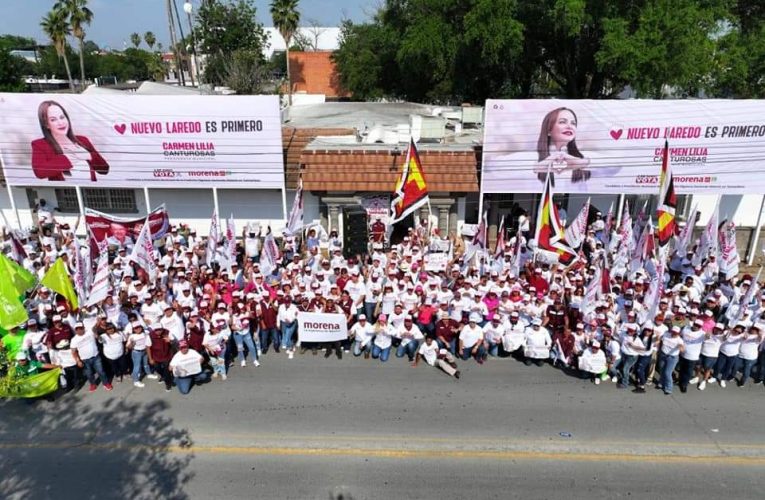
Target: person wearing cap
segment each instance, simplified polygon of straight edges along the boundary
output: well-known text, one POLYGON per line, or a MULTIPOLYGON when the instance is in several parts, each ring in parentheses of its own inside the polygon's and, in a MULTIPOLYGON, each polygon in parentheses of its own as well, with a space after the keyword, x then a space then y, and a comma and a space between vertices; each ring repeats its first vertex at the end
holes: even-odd
POLYGON ((717 364, 715 368, 714 377, 719 383, 721 388, 725 388, 728 382, 732 380, 736 372, 736 366, 741 344, 744 338, 746 326, 743 322, 739 322, 730 330, 721 343, 719 355, 717 364))
MULTIPOLYGON (((111 381, 107 376, 100 357, 96 340, 95 335, 92 331, 86 331, 84 324, 81 321, 75 324, 75 335, 70 342, 70 348, 75 359, 78 370, 77 378, 79 378, 79 370, 83 370, 89 383, 89 392, 95 392, 97 388, 97 384, 96 373, 105 390, 112 391, 111 381)), ((80 385, 78 380, 75 385, 80 385)))
POLYGON ((482 318, 479 313, 473 312, 468 317, 468 323, 462 329, 459 336, 459 352, 463 360, 468 360, 472 355, 480 365, 484 362, 485 355, 483 331, 479 324, 482 318))
POLYGON ((504 324, 504 332, 502 340, 502 344, 504 352, 513 356, 522 361, 523 356, 523 352, 522 348, 525 348, 526 340, 526 330, 527 326, 520 319, 520 314, 516 311, 511 311, 508 317, 504 324))
POLYGON ((552 340, 549 331, 543 326, 541 318, 535 318, 531 321, 531 325, 525 330, 524 363, 528 366, 533 363, 538 366, 542 366, 543 362, 550 357, 550 351, 552 344, 552 340))
POLYGON ((631 323, 626 325, 621 343, 621 361, 618 368, 619 376, 617 387, 623 389, 629 386, 631 372, 638 360, 639 355, 645 352, 645 346, 642 340, 638 335, 638 329, 636 323, 631 323))
POLYGON ((607 363, 606 356, 602 349, 599 341, 593 340, 590 345, 580 356, 578 360, 578 367, 583 378, 590 378, 594 384, 599 385, 603 376, 607 371, 607 363))
POLYGON ((263 293, 256 307, 256 312, 259 322, 259 350, 258 355, 267 353, 269 345, 272 345, 275 352, 279 354, 281 343, 279 329, 277 328, 278 302, 269 294, 263 293))
POLYGON ((374 335, 374 328, 367 320, 367 316, 364 314, 360 314, 356 323, 350 328, 349 337, 353 339, 353 354, 357 357, 363 353, 365 359, 369 359, 372 348, 372 342, 374 335))
POLYGON ((288 355, 288 359, 293 359, 294 353, 294 339, 297 329, 297 316, 299 311, 297 307, 288 296, 284 296, 278 307, 277 316, 277 326, 281 335, 281 348, 285 350, 288 355))
MULTIPOLYGON (((338 340, 339 341, 325 342, 325 359, 330 357, 334 349, 334 351, 338 359, 342 359, 343 349, 343 342, 338 340)), ((320 312, 334 314, 343 314, 342 309, 331 299, 327 299, 323 307, 320 312)))
POLYGON ((133 367, 131 376, 135 387, 142 388, 146 385, 141 381, 143 373, 151 379, 158 379, 157 375, 152 374, 146 353, 148 336, 144 330, 143 326, 139 321, 134 321, 128 326, 131 332, 127 337, 126 347, 130 351, 133 367))
POLYGON ((496 314, 494 314, 490 321, 483 326, 484 348, 489 356, 494 357, 498 357, 500 349, 505 331, 505 325, 501 322, 501 318, 496 314))
POLYGON ((410 362, 413 361, 420 343, 424 336, 419 327, 414 323, 413 318, 409 313, 404 318, 403 324, 399 326, 396 332, 396 337, 401 339, 396 351, 396 357, 400 358, 407 354, 410 362))
POLYGON ((451 354, 456 355, 458 345, 458 338, 460 330, 460 323, 454 320, 450 315, 448 311, 440 310, 437 314, 437 320, 435 324, 435 336, 440 347, 443 348, 448 349, 451 354))
POLYGON ((173 355, 172 339, 168 330, 157 327, 150 331, 146 340, 147 348, 147 353, 149 364, 159 376, 159 383, 164 382, 165 386, 166 392, 170 392, 172 388, 173 378, 169 365, 173 355))
POLYGON ((387 315, 381 314, 378 318, 377 322, 374 326, 374 337, 372 345, 372 359, 380 359, 381 362, 386 362, 389 358, 393 338, 396 334, 396 328, 391 325, 388 321, 387 315))
POLYGON ((16 376, 21 378, 36 375, 43 371, 57 368, 60 366, 53 364, 29 359, 26 352, 20 350, 13 359, 15 360, 15 369, 16 376))
POLYGON ((698 367, 704 340, 706 335, 702 328, 704 323, 702 319, 695 319, 693 324, 684 328, 681 333, 685 347, 683 351, 680 355, 678 385, 682 393, 687 392, 688 384, 695 384, 699 382, 699 371, 698 367))
POLYGON ((211 329, 204 334, 203 342, 203 346, 209 356, 210 364, 213 369, 213 378, 220 377, 223 381, 227 380, 226 352, 229 335, 227 326, 225 320, 219 319, 217 323, 211 325, 211 329))
POLYGON ((180 393, 185 395, 189 393, 193 384, 205 383, 208 379, 206 375, 202 370, 202 364, 203 358, 201 354, 190 348, 189 343, 183 340, 178 343, 179 350, 173 356, 169 364, 169 367, 173 374, 175 383, 178 388, 180 393))
POLYGON ((98 335, 98 341, 102 347, 102 351, 108 367, 112 382, 115 380, 122 382, 125 374, 129 372, 128 360, 125 354, 125 342, 126 338, 123 332, 117 329, 113 323, 106 323, 104 326, 104 332, 98 335))
POLYGON ((22 349, 30 354, 31 358, 30 359, 46 363, 50 362, 50 359, 47 347, 45 344, 46 331, 39 328, 37 322, 34 318, 30 318, 27 322, 26 327, 26 333, 24 336, 22 343, 22 349))
POLYGON ((73 329, 68 324, 63 322, 61 316, 57 314, 54 314, 51 319, 52 324, 48 329, 46 337, 46 345, 51 357, 51 362, 57 364, 61 364, 56 358, 57 345, 63 340, 67 340, 67 347, 69 342, 74 335, 73 329))
POLYGON ((718 361, 720 348, 726 336, 726 329, 724 323, 716 323, 711 332, 707 332, 702 343, 701 354, 701 370, 700 381, 698 389, 702 391, 706 388, 708 382, 713 384, 717 381, 712 375, 718 361))
POLYGON ((737 382, 739 387, 744 387, 747 383, 751 376, 752 370, 758 360, 759 350, 763 343, 764 333, 762 324, 754 323, 744 335, 740 345, 738 357, 738 364, 740 368, 741 376, 740 380, 737 382))
POLYGON ((660 376, 657 388, 663 390, 665 395, 670 395, 673 390, 673 373, 678 362, 680 354, 685 350, 684 342, 681 333, 681 328, 675 325, 660 338, 659 355, 657 365, 657 370, 660 376))

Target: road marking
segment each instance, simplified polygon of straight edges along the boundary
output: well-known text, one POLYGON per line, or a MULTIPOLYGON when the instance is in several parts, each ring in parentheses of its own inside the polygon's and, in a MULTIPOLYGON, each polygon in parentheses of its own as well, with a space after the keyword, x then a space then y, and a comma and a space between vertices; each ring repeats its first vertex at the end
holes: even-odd
POLYGON ((434 449, 408 450, 377 448, 326 448, 280 447, 189 446, 172 445, 168 446, 126 445, 115 443, 93 444, 67 443, 0 443, 0 449, 13 450, 36 449, 63 449, 93 451, 124 451, 133 452, 144 451, 163 452, 175 454, 195 454, 271 456, 332 457, 351 457, 407 459, 503 460, 589 462, 620 462, 662 464, 747 466, 765 467, 765 457, 756 457, 721 455, 690 456, 686 455, 656 454, 579 453, 528 451, 514 451, 442 450, 434 449))

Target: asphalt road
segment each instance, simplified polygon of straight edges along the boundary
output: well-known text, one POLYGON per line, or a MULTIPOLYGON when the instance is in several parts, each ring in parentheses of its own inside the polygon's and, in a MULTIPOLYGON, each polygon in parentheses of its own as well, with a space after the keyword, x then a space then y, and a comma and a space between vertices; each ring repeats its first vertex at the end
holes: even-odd
POLYGON ((288 361, 284 355, 268 354, 259 368, 233 366, 228 381, 215 380, 185 397, 149 380, 142 390, 125 381, 113 390, 64 396, 54 402, 0 402, 0 498, 355 498, 639 498, 760 497, 765 486, 764 386, 714 388, 667 396, 656 390, 639 396, 606 383, 599 386, 567 376, 550 367, 527 367, 511 359, 491 360, 482 366, 462 361, 462 380, 455 380, 424 364, 415 369, 399 358, 386 363, 346 357, 340 361, 307 354, 288 361))

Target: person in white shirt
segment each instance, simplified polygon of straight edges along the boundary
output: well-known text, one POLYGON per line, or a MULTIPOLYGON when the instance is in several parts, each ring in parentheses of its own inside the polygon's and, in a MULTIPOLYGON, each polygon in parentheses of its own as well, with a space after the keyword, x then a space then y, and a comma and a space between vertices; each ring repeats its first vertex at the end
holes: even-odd
POLYGON ((702 391, 706 388, 707 383, 714 383, 717 381, 712 375, 718 362, 720 348, 726 336, 725 327, 723 323, 716 323, 711 332, 707 333, 702 343, 701 356, 701 381, 699 384, 698 389, 702 391))
POLYGON ((423 343, 419 346, 415 360, 412 366, 417 367, 421 358, 425 359, 426 363, 431 366, 435 366, 439 368, 449 375, 459 379, 460 377, 460 372, 457 368, 456 361, 453 355, 446 349, 440 347, 433 337, 429 335, 425 339, 423 343))
POLYGON ((381 362, 386 362, 389 358, 393 337, 396 329, 388 323, 386 314, 381 314, 374 328, 374 337, 372 349, 372 356, 375 360, 379 358, 381 362))
POLYGON ((518 352, 519 349, 525 347, 526 337, 525 331, 527 326, 520 320, 519 312, 514 311, 509 314, 508 320, 504 324, 504 331, 502 340, 503 350, 507 353, 512 354, 518 352))
POLYGON ((213 378, 220 376, 222 380, 227 380, 226 365, 226 350, 228 335, 225 333, 229 331, 224 320, 219 320, 219 323, 212 325, 210 330, 203 336, 203 345, 210 357, 210 363, 213 368, 213 378))
POLYGON ((484 347, 489 355, 493 357, 497 357, 499 353, 499 348, 502 344, 504 333, 505 335, 505 327, 498 314, 495 314, 490 322, 489 322, 482 328, 484 339, 484 347))
POLYGON ((246 314, 237 314, 232 319, 232 334, 237 350, 240 366, 245 367, 246 363, 245 346, 251 358, 253 366, 257 367, 261 365, 258 360, 258 356, 251 331, 251 324, 249 319, 246 314))
POLYGON ((367 318, 365 314, 360 314, 356 323, 351 328, 349 332, 350 337, 353 338, 353 355, 359 357, 363 352, 365 360, 369 358, 372 348, 371 346, 374 335, 374 327, 368 323, 367 318))
POLYGON ((185 332, 183 322, 177 313, 173 309, 170 305, 165 307, 164 314, 158 321, 159 325, 170 333, 170 338, 176 343, 183 339, 185 332))
POLYGON ((203 383, 208 379, 202 370, 202 363, 203 359, 202 355, 190 348, 188 343, 184 340, 179 342, 179 351, 175 353, 169 364, 170 369, 174 376, 175 383, 181 394, 188 394, 193 383, 203 383))
POLYGON ((744 337, 746 325, 740 321, 725 337, 720 347, 718 361, 716 365, 714 377, 719 381, 720 387, 725 388, 728 381, 732 380, 735 374, 737 361, 741 343, 744 337))
POLYGON ((396 351, 396 357, 400 358, 407 354, 410 362, 414 360, 420 340, 424 339, 424 336, 418 326, 414 323, 411 315, 407 314, 404 318, 403 324, 398 328, 396 336, 400 339, 400 343, 396 351))
POLYGON ((84 324, 78 321, 75 326, 75 335, 70 342, 70 347, 78 368, 83 369, 90 385, 89 392, 95 392, 97 388, 96 373, 107 391, 112 391, 111 381, 107 376, 102 364, 97 345, 95 335, 92 331, 86 331, 84 324))
POLYGON ((542 366, 544 360, 549 358, 552 341, 549 331, 543 326, 541 318, 534 318, 531 322, 531 326, 526 329, 526 340, 524 352, 524 362, 528 367, 532 362, 538 366, 542 366))
POLYGON ((692 325, 682 329, 682 336, 685 346, 684 350, 680 357, 679 366, 679 387, 682 393, 685 393, 689 384, 696 384, 699 380, 699 372, 698 368, 701 352, 706 335, 702 328, 704 322, 700 319, 696 319, 692 325))
POLYGON ((630 382, 630 375, 632 368, 638 360, 639 355, 645 351, 645 346, 641 338, 637 334, 637 324, 631 323, 626 326, 621 345, 621 363, 619 368, 620 378, 617 388, 627 388, 630 382))
POLYGON ((113 378, 119 377, 119 382, 122 382, 124 376, 128 370, 128 361, 125 355, 125 337, 123 332, 119 331, 113 323, 107 323, 105 327, 105 332, 100 335, 98 339, 102 346, 103 353, 109 366, 111 374, 113 378))
POLYGON ((293 359, 294 355, 294 338, 297 327, 297 322, 298 308, 292 301, 290 297, 285 297, 278 306, 277 317, 277 327, 281 333, 281 349, 285 350, 288 355, 288 359, 293 359))
POLYGON ((157 375, 152 374, 148 361, 148 357, 146 352, 147 346, 147 335, 142 324, 136 321, 128 326, 131 332, 127 337, 127 348, 131 353, 132 362, 133 366, 132 375, 133 382, 135 387, 143 388, 145 386, 141 380, 142 374, 146 374, 147 378, 154 379, 158 379, 157 375))
POLYGON ((482 364, 486 355, 483 343, 484 338, 482 328, 478 325, 483 319, 480 313, 474 313, 469 314, 468 320, 468 324, 463 327, 459 336, 459 351, 463 360, 468 360, 471 356, 475 358, 478 363, 482 364))
POLYGON ((750 327, 748 331, 744 336, 741 342, 738 356, 742 374, 741 378, 738 382, 739 387, 744 387, 751 376, 752 369, 757 361, 760 347, 763 342, 763 327, 759 324, 755 324, 750 327))
POLYGON ((601 345, 597 340, 594 340, 589 348, 584 351, 579 358, 578 362, 578 366, 584 377, 590 377, 593 382, 598 385, 602 379, 602 375, 606 373, 607 369, 607 363, 605 353, 600 349, 601 345))
POLYGON ((673 380, 672 376, 679 359, 679 355, 684 351, 685 347, 683 339, 681 335, 681 330, 679 326, 673 326, 670 331, 665 333, 661 338, 660 343, 659 357, 657 365, 657 370, 660 375, 660 381, 658 387, 663 390, 664 394, 668 395, 672 393, 673 385, 673 380))

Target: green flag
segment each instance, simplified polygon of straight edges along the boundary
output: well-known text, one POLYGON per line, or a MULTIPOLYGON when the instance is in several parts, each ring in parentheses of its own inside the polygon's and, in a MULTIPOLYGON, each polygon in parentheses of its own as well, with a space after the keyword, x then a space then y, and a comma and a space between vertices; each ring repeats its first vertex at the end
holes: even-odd
POLYGON ((35 285, 36 280, 34 275, 14 261, 10 259, 3 254, 0 254, 0 276, 2 276, 4 282, 8 277, 8 280, 16 291, 15 295, 18 296, 23 295, 27 290, 35 285))
POLYGON ((21 324, 28 320, 28 316, 27 311, 19 299, 19 295, 11 279, 0 278, 0 325, 3 329, 8 330, 21 324))
POLYGON ((59 257, 54 264, 49 269, 41 280, 41 284, 49 289, 58 293, 64 297, 69 303, 73 311, 79 308, 78 299, 74 287, 63 260, 59 257))
POLYGON ((0 397, 11 398, 31 398, 43 396, 53 392, 57 390, 61 371, 60 367, 44 372, 19 379, 13 387, 0 389, 0 397))

